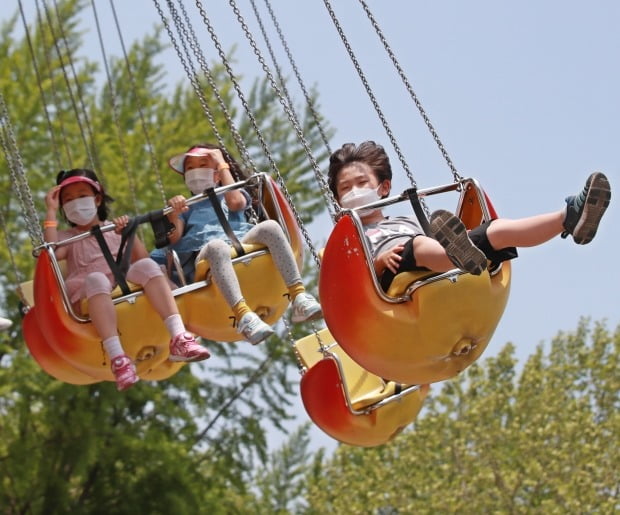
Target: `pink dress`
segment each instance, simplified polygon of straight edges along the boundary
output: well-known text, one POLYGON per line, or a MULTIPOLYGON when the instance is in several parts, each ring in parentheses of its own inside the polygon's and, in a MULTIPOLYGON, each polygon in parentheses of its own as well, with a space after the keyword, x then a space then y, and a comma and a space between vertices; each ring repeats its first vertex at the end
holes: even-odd
MULTIPOLYGON (((67 246, 67 274, 65 278, 65 282, 67 293, 72 304, 78 301, 86 296, 84 289, 84 281, 87 275, 93 272, 101 272, 105 274, 114 288, 116 282, 95 237, 88 237, 67 246)), ((109 231, 102 234, 113 256, 117 255, 122 237, 114 231, 109 231)), ((83 233, 75 228, 58 232, 58 241, 83 233)))

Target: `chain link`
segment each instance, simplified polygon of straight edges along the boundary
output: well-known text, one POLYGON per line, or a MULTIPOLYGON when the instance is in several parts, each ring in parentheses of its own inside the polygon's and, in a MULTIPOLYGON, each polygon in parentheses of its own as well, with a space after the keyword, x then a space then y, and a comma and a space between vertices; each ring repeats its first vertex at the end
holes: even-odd
MULTIPOLYGON (((316 263, 317 267, 320 267, 320 260, 317 254, 310 237, 293 202, 285 182, 278 168, 253 114, 248 104, 237 80, 227 59, 212 25, 200 0, 196 0, 196 4, 218 53, 219 57, 227 72, 233 86, 258 138, 264 153, 270 164, 272 169, 276 175, 276 179, 293 213, 299 228, 316 263)), ((264 60, 258 51, 249 31, 234 2, 229 2, 237 18, 256 53, 263 68, 266 72, 272 85, 277 92, 282 102, 281 92, 274 83, 273 77, 266 66, 264 60)), ((305 147, 314 166, 318 166, 312 157, 307 144, 304 139, 305 147)))
MULTIPOLYGON (((274 52, 269 38, 254 0, 250 0, 254 13, 278 77, 281 89, 297 125, 300 126, 299 116, 295 113, 294 104, 290 95, 280 67, 274 52)), ((319 185, 326 202, 330 216, 333 220, 335 219, 334 208, 337 204, 329 187, 319 168, 314 169, 315 177, 319 185)), ((316 112, 300 77, 297 73, 298 80, 301 84, 303 92, 306 96, 306 102, 311 111, 315 123, 318 129, 329 154, 331 154, 331 150, 319 119, 318 113, 316 112)), ((290 60, 292 59, 284 38, 269 2, 265 0, 275 26, 278 30, 282 44, 287 51, 290 60)))
POLYGON ((10 120, 9 115, 3 95, 0 92, 0 123, 2 126, 2 131, 0 137, 0 143, 3 149, 9 169, 12 184, 15 186, 15 193, 17 194, 33 248, 40 246, 43 241, 43 235, 40 227, 39 220, 33 197, 26 178, 22 159, 19 153, 14 132, 10 120))
MULTIPOLYGON (((91 148, 86 133, 88 132, 92 144, 92 134, 89 121, 82 98, 78 80, 72 64, 71 53, 62 30, 62 24, 60 18, 57 16, 62 38, 66 49, 68 58, 74 73, 74 83, 79 97, 80 105, 83 110, 81 114, 85 119, 84 123, 80 115, 80 111, 66 67, 62 51, 58 43, 60 38, 56 35, 53 22, 47 4, 43 1, 43 6, 48 26, 52 36, 54 46, 67 91, 70 99, 75 118, 79 128, 80 134, 88 160, 92 169, 99 171, 92 153, 91 148), (84 126, 86 123, 87 129, 84 126)), ((105 178, 102 173, 103 180, 105 178)))
POLYGON ((48 102, 42 86, 42 80, 33 45, 21 0, 19 0, 19 5, 20 13, 29 50, 37 82, 38 89, 43 106, 44 113, 51 142, 52 142, 52 147, 58 170, 63 168, 58 150, 59 146, 56 140, 56 135, 53 129, 50 115, 48 107, 48 102))
POLYGON ((134 99, 138 109, 138 114, 141 122, 141 126, 145 141, 151 160, 151 166, 156 178, 156 182, 164 205, 167 199, 159 165, 149 133, 147 123, 144 114, 144 106, 138 94, 138 90, 129 60, 117 15, 113 0, 109 0, 117 32, 121 46, 128 75, 134 94, 134 99))
MULTIPOLYGON (((187 31, 181 20, 175 20, 177 27, 177 31, 183 44, 191 66, 194 78, 198 77, 191 64, 190 55, 185 46, 183 37, 181 37, 181 33, 185 34, 185 39, 189 41, 190 46, 210 87, 227 122, 237 149, 242 159, 243 164, 246 169, 251 169, 253 173, 257 173, 257 168, 249 153, 248 149, 240 135, 233 119, 221 95, 201 48, 187 12, 182 1, 183 0, 179 0, 179 6, 183 14, 184 19, 187 26, 187 31), (189 39, 187 36, 189 31, 189 39)), ((218 128, 199 83, 196 78, 194 88, 198 96, 204 112, 208 119, 220 147, 226 149, 227 145, 225 145, 223 138, 218 128)), ((173 7, 171 7, 171 12, 176 13, 173 7)), ((243 179, 238 176, 237 180, 243 179)))
POLYGON ((453 175, 454 182, 459 182, 462 178, 452 161, 445 148, 421 103, 404 72, 378 24, 369 8, 364 0, 359 0, 371 23, 396 69, 425 123, 450 169, 453 175))
POLYGON ((121 152, 122 159, 128 182, 131 196, 134 208, 137 210, 138 206, 138 201, 136 193, 137 188, 134 174, 130 166, 124 138, 120 123, 119 111, 115 89, 108 64, 107 56, 103 42, 100 24, 96 7, 94 0, 90 0, 93 11, 104 67, 106 74, 107 82, 110 93, 112 111, 112 115, 121 152))
MULTIPOLYGON (((48 49, 45 45, 45 33, 42 18, 40 5, 38 0, 36 0, 37 20, 38 31, 41 35, 41 38, 43 42, 43 50, 45 57, 45 64, 46 64, 49 76, 49 83, 54 106, 60 106, 59 95, 56 86, 56 81, 53 70, 48 49)), ((59 131, 62 135, 62 140, 67 160, 64 166, 61 163, 59 158, 59 169, 67 168, 67 165, 72 166, 73 160, 72 152, 68 140, 67 132, 62 117, 57 116, 57 120, 59 127, 59 131)), ((51 126, 50 124, 50 132, 55 132, 51 126)), ((56 107, 56 115, 59 111, 56 107)), ((26 24, 25 19, 23 24, 26 24)))

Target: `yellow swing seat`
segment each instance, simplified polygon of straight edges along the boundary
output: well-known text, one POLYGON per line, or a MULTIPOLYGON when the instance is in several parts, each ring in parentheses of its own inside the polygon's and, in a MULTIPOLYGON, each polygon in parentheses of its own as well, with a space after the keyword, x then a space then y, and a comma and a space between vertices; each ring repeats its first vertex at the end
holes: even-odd
POLYGON ((417 417, 428 391, 428 386, 401 385, 391 381, 386 381, 359 366, 338 345, 327 328, 296 341, 294 347, 297 358, 304 370, 300 385, 302 401, 311 420, 330 437, 349 445, 368 447, 378 446, 389 442, 417 417))
MULTIPOLYGON (((381 377, 407 384, 425 384, 444 380, 456 375, 476 360, 487 346, 506 306, 510 287, 510 263, 506 262, 491 274, 487 271, 477 277, 456 270, 443 274, 406 272, 397 276, 386 296, 377 282, 362 227, 357 216, 345 210, 337 223, 325 247, 319 282, 319 290, 326 324, 336 340, 349 356, 365 369, 381 377)), ((456 212, 469 229, 497 216, 489 200, 474 179, 466 179, 460 183, 434 189, 433 193, 461 187, 461 194, 456 212)))
MULTIPOLYGON (((208 260, 202 260, 197 264, 194 283, 178 288, 175 292, 177 303, 189 330, 204 338, 215 341, 234 342, 243 338, 236 330, 234 315, 221 293, 210 277, 208 260)), ((288 290, 267 249, 261 245, 251 244, 242 244, 246 254, 239 257, 231 246, 231 258, 246 304, 269 325, 275 324, 283 315, 289 305, 288 290)), ((258 174, 253 177, 260 178, 261 204, 269 219, 274 219, 280 224, 288 238, 299 267, 303 263, 303 249, 300 232, 292 211, 275 181, 265 174, 258 174)))
MULTIPOLYGON (((45 248, 37 259, 33 283, 29 294, 29 284, 22 285, 27 312, 22 322, 25 341, 38 364, 50 375, 62 381, 74 384, 88 384, 101 381, 114 381, 109 361, 104 351, 101 341, 88 317, 75 315, 65 292, 61 265, 57 262, 52 248, 45 248)), ((114 298, 119 333, 124 350, 136 363, 138 375, 144 380, 160 380, 168 378, 178 371, 184 363, 168 362, 169 348, 169 334, 160 318, 141 291, 114 298)))

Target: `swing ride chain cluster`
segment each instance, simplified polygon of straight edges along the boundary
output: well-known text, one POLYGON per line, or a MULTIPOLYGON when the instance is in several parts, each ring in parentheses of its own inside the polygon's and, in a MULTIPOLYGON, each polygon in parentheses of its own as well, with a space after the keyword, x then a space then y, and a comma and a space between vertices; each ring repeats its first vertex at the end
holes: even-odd
MULTIPOLYGON (((198 42, 198 40, 183 2, 179 2, 179 6, 183 14, 185 25, 179 18, 175 8, 169 0, 167 0, 174 21, 182 43, 186 51, 189 63, 192 68, 194 80, 193 85, 198 97, 204 112, 208 119, 217 140, 221 148, 226 148, 223 138, 219 130, 200 85, 192 65, 190 55, 185 46, 183 37, 187 40, 199 64, 201 69, 207 80, 231 131, 235 144, 241 155, 244 165, 252 170, 256 174, 256 167, 224 101, 216 84, 205 57, 198 42)), ((236 180, 241 180, 241 177, 237 177, 236 180)))
POLYGON ((118 99, 112 79, 109 67, 101 30, 98 14, 94 0, 90 0, 92 8, 103 62, 106 75, 107 84, 110 91, 110 98, 112 115, 120 148, 123 165, 127 179, 134 208, 137 210, 138 205, 138 201, 136 193, 137 189, 134 172, 130 165, 119 117, 119 110, 118 99))
MULTIPOLYGON (((66 161, 70 166, 73 161, 72 149, 69 144, 66 127, 62 117, 57 117, 56 121, 59 128, 55 130, 50 124, 48 128, 50 134, 50 138, 53 144, 56 145, 54 135, 57 130, 62 135, 62 142, 66 156, 66 161)), ((59 99, 59 95, 53 70, 51 52, 44 52, 45 63, 49 72, 48 81, 52 100, 51 104, 56 108, 56 113, 59 113, 58 106, 62 104, 59 99)), ((45 40, 42 16, 40 10, 39 1, 35 2, 37 14, 37 20, 38 30, 41 35, 45 45, 45 40)), ((63 166, 58 155, 58 169, 63 169, 63 166)), ((34 52, 34 50, 31 50, 31 56, 34 62, 36 62, 34 52)), ((26 18, 22 16, 24 27, 27 27, 26 18)), ((42 83, 39 83, 39 91, 43 91, 42 83)), ((41 98, 44 99, 43 95, 41 98)))
MULTIPOLYGON (((273 10, 269 0, 263 0, 270 14, 274 26, 277 32, 283 48, 287 56, 292 69, 306 101, 307 105, 320 133, 322 139, 329 154, 332 153, 327 136, 324 130, 319 113, 315 110, 314 102, 309 93, 302 78, 296 63, 293 57, 283 33, 273 10)), ((254 0, 251 0, 253 7, 254 5, 254 0)))
POLYGON ((336 211, 340 211, 340 206, 334 197, 314 157, 301 128, 297 118, 292 110, 292 104, 290 108, 266 63, 243 18, 234 0, 228 0, 236 15, 248 40, 254 51, 255 55, 267 77, 283 108, 288 117, 290 122, 297 134, 298 140, 302 145, 310 161, 323 194, 336 211))
MULTIPOLYGON (((417 188, 417 184, 411 171, 398 144, 371 88, 365 75, 341 26, 329 0, 323 0, 333 22, 340 37, 359 76, 381 122, 411 184, 415 188, 417 188)), ((430 212, 423 199, 420 200, 426 213, 430 218, 430 212)))
MULTIPOLYGON (((261 17, 254 0, 250 0, 255 16, 278 77, 280 86, 283 94, 294 117, 297 125, 301 126, 298 116, 295 111, 294 104, 289 93, 279 64, 274 52, 261 17)), ((310 111, 317 128, 329 154, 331 154, 331 150, 321 123, 301 78, 297 71, 277 21, 268 0, 265 0, 266 5, 269 10, 272 21, 278 32, 282 45, 289 56, 289 61, 293 66, 300 86, 305 96, 307 105, 310 111)), ((319 169, 314 169, 315 176, 327 201, 328 210, 331 218, 335 219, 333 199, 328 194, 329 189, 325 183, 323 176, 319 169)))
POLYGON ((81 89, 77 75, 71 59, 71 52, 60 20, 57 5, 55 5, 60 33, 60 37, 57 36, 54 30, 54 25, 51 18, 47 4, 43 1, 43 6, 49 28, 53 39, 54 45, 67 90, 80 132, 84 147, 86 153, 92 169, 99 171, 103 178, 105 178, 97 165, 96 158, 91 150, 91 145, 94 152, 94 141, 92 129, 86 110, 81 89), (81 109, 81 113, 84 118, 84 123, 80 117, 80 113, 66 68, 61 49, 58 43, 59 40, 63 40, 73 75, 73 79, 81 109), (90 139, 90 146, 85 131, 90 139), (84 125, 86 125, 86 131, 85 130, 84 125))
MULTIPOLYGON (((318 175, 319 182, 324 181, 324 179, 320 172, 320 169, 305 138, 295 115, 283 95, 266 63, 264 58, 254 39, 250 30, 234 0, 229 0, 229 3, 254 53, 269 82, 297 135, 297 138, 304 148, 312 167, 318 175)), ((283 189, 286 190, 286 185, 268 149, 266 149, 270 159, 274 166, 274 170, 283 189)), ((299 216, 296 212, 295 215, 298 219, 298 224, 303 228, 303 224, 299 218, 299 216)), ((292 201, 286 191, 287 198, 292 206, 292 201)))
MULTIPOLYGON (((233 10, 248 41, 252 48, 257 59, 268 79, 274 92, 277 95, 281 105, 296 133, 299 141, 303 147, 315 173, 315 176, 321 185, 321 190, 328 195, 333 205, 338 207, 338 205, 328 187, 317 163, 299 125, 297 118, 283 95, 281 90, 275 80, 242 15, 234 0, 229 0, 229 4, 233 10)), ((318 267, 320 267, 320 260, 315 250, 311 239, 297 211, 291 198, 283 178, 275 165, 271 156, 269 157, 272 162, 280 184, 290 206, 293 211, 299 227, 318 267)))
POLYGON ((156 182, 163 202, 166 203, 166 194, 156 153, 147 128, 148 125, 144 115, 144 106, 138 94, 138 90, 125 45, 113 0, 110 0, 110 4, 123 54, 126 69, 134 94, 134 99, 137 105, 141 126, 142 130, 151 160, 151 166, 156 178, 156 182))
POLYGON ((445 148, 421 103, 404 72, 372 13, 364 0, 359 0, 370 21, 404 84, 424 121, 446 162, 453 174, 454 182, 459 182, 462 178, 448 154, 445 148))
MULTIPOLYGON (((56 140, 55 132, 53 129, 50 114, 48 107, 48 102, 42 86, 42 80, 41 75, 34 51, 34 47, 30 35, 30 30, 27 23, 22 3, 21 0, 19 2, 19 8, 26 39, 28 44, 29 51, 37 81, 37 85, 42 102, 44 114, 46 121, 54 155, 58 169, 62 169, 60 155, 58 150, 59 146, 56 140)), ((53 84, 50 80, 50 86, 53 91, 53 84)), ((54 94, 51 95, 55 98, 54 94)))
MULTIPOLYGON (((188 58, 186 61, 176 39, 157 0, 153 0, 158 12, 177 54, 195 92, 212 129, 219 144, 223 147, 223 142, 221 134, 217 129, 216 124, 197 77, 197 73, 191 62, 189 50, 185 44, 185 40, 188 39, 187 31, 172 3, 168 0, 167 3, 170 11, 185 54, 188 58), (185 39, 180 35, 185 34, 185 39)), ((190 42, 190 47, 194 47, 190 42)))
POLYGON ((15 186, 16 192, 19 199, 23 214, 26 221, 26 227, 30 237, 33 248, 39 246, 43 241, 43 234, 40 227, 37 212, 31 192, 25 174, 24 166, 18 148, 14 132, 11 125, 8 110, 3 96, 0 92, 0 123, 2 127, 2 133, 0 140, 7 162, 12 182, 15 186))
MULTIPOLYGON (((244 164, 250 163, 252 170, 257 171, 253 163, 217 88, 209 68, 199 46, 188 16, 183 4, 180 4, 188 29, 183 22, 171 1, 166 0, 186 57, 186 61, 181 51, 157 0, 153 0, 171 41, 201 105, 203 111, 221 148, 225 149, 226 147, 198 80, 198 76, 192 63, 191 55, 185 41, 189 41, 190 47, 201 64, 201 68, 211 87, 225 116, 239 150, 244 157, 244 164)), ((253 207, 249 207, 251 220, 258 220, 258 216, 253 207)), ((241 177, 235 177, 235 180, 241 180, 241 177)))
MULTIPOLYGON (((218 52, 219 57, 227 71, 232 84, 258 138, 264 153, 268 160, 285 197, 292 211, 306 243, 311 252, 316 263, 320 268, 320 260, 313 245, 310 237, 297 210, 294 205, 283 178, 266 143, 256 120, 248 104, 222 48, 218 38, 200 0, 196 0, 196 6, 201 15, 213 42, 218 52)), ((229 2, 250 41, 253 42, 247 26, 239 14, 234 2, 229 2)), ((273 88, 274 84, 273 77, 269 71, 270 82, 273 88)), ((268 71, 263 59, 262 64, 264 70, 268 71)), ((311 158, 314 166, 318 166, 315 161, 311 158)), ((306 150, 308 154, 307 144, 304 139, 306 150)), ((276 85, 274 89, 280 92, 276 85)))
MULTIPOLYGON (((185 42, 187 41, 203 72, 218 102, 220 108, 226 119, 237 148, 242 156, 243 164, 251 169, 255 175, 258 171, 240 135, 215 82, 200 46, 186 9, 182 1, 178 3, 186 23, 181 20, 171 0, 167 0, 180 40, 192 71, 193 87, 199 98, 203 111, 207 117, 221 149, 227 154, 226 146, 201 87, 192 61, 191 55, 185 42)), ((251 222, 255 223, 260 219, 252 204, 248 209, 251 222)), ((235 181, 241 181, 244 177, 234 176, 235 181)))

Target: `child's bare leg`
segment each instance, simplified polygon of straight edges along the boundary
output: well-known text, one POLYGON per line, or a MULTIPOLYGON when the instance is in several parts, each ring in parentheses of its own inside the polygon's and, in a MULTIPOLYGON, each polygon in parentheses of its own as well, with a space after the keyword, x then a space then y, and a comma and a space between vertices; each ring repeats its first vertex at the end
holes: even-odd
POLYGON ((129 281, 142 285, 145 295, 155 310, 162 319, 171 337, 169 360, 189 362, 207 359, 210 355, 207 349, 196 343, 195 337, 191 333, 187 333, 169 285, 159 266, 151 258, 144 258, 134 262, 128 270, 127 277, 129 281))
POLYGON ((144 292, 152 306, 162 319, 165 319, 171 315, 179 313, 177 306, 168 283, 164 276, 150 278, 143 286, 144 292))
POLYGON ((415 260, 417 265, 438 272, 443 272, 451 270, 455 268, 455 266, 447 255, 443 246, 436 240, 427 236, 419 235, 413 241, 413 249, 415 260))
POLYGON ((489 226, 487 230, 487 237, 493 248, 497 250, 509 247, 530 247, 538 245, 548 241, 559 234, 563 231, 563 222, 565 215, 565 211, 561 211, 553 212, 520 219, 498 219, 493 221, 489 226))
POLYGON ((101 293, 93 296, 88 299, 88 311, 92 322, 98 334, 103 341, 113 336, 117 336, 117 321, 116 312, 111 298, 109 293, 101 293))

